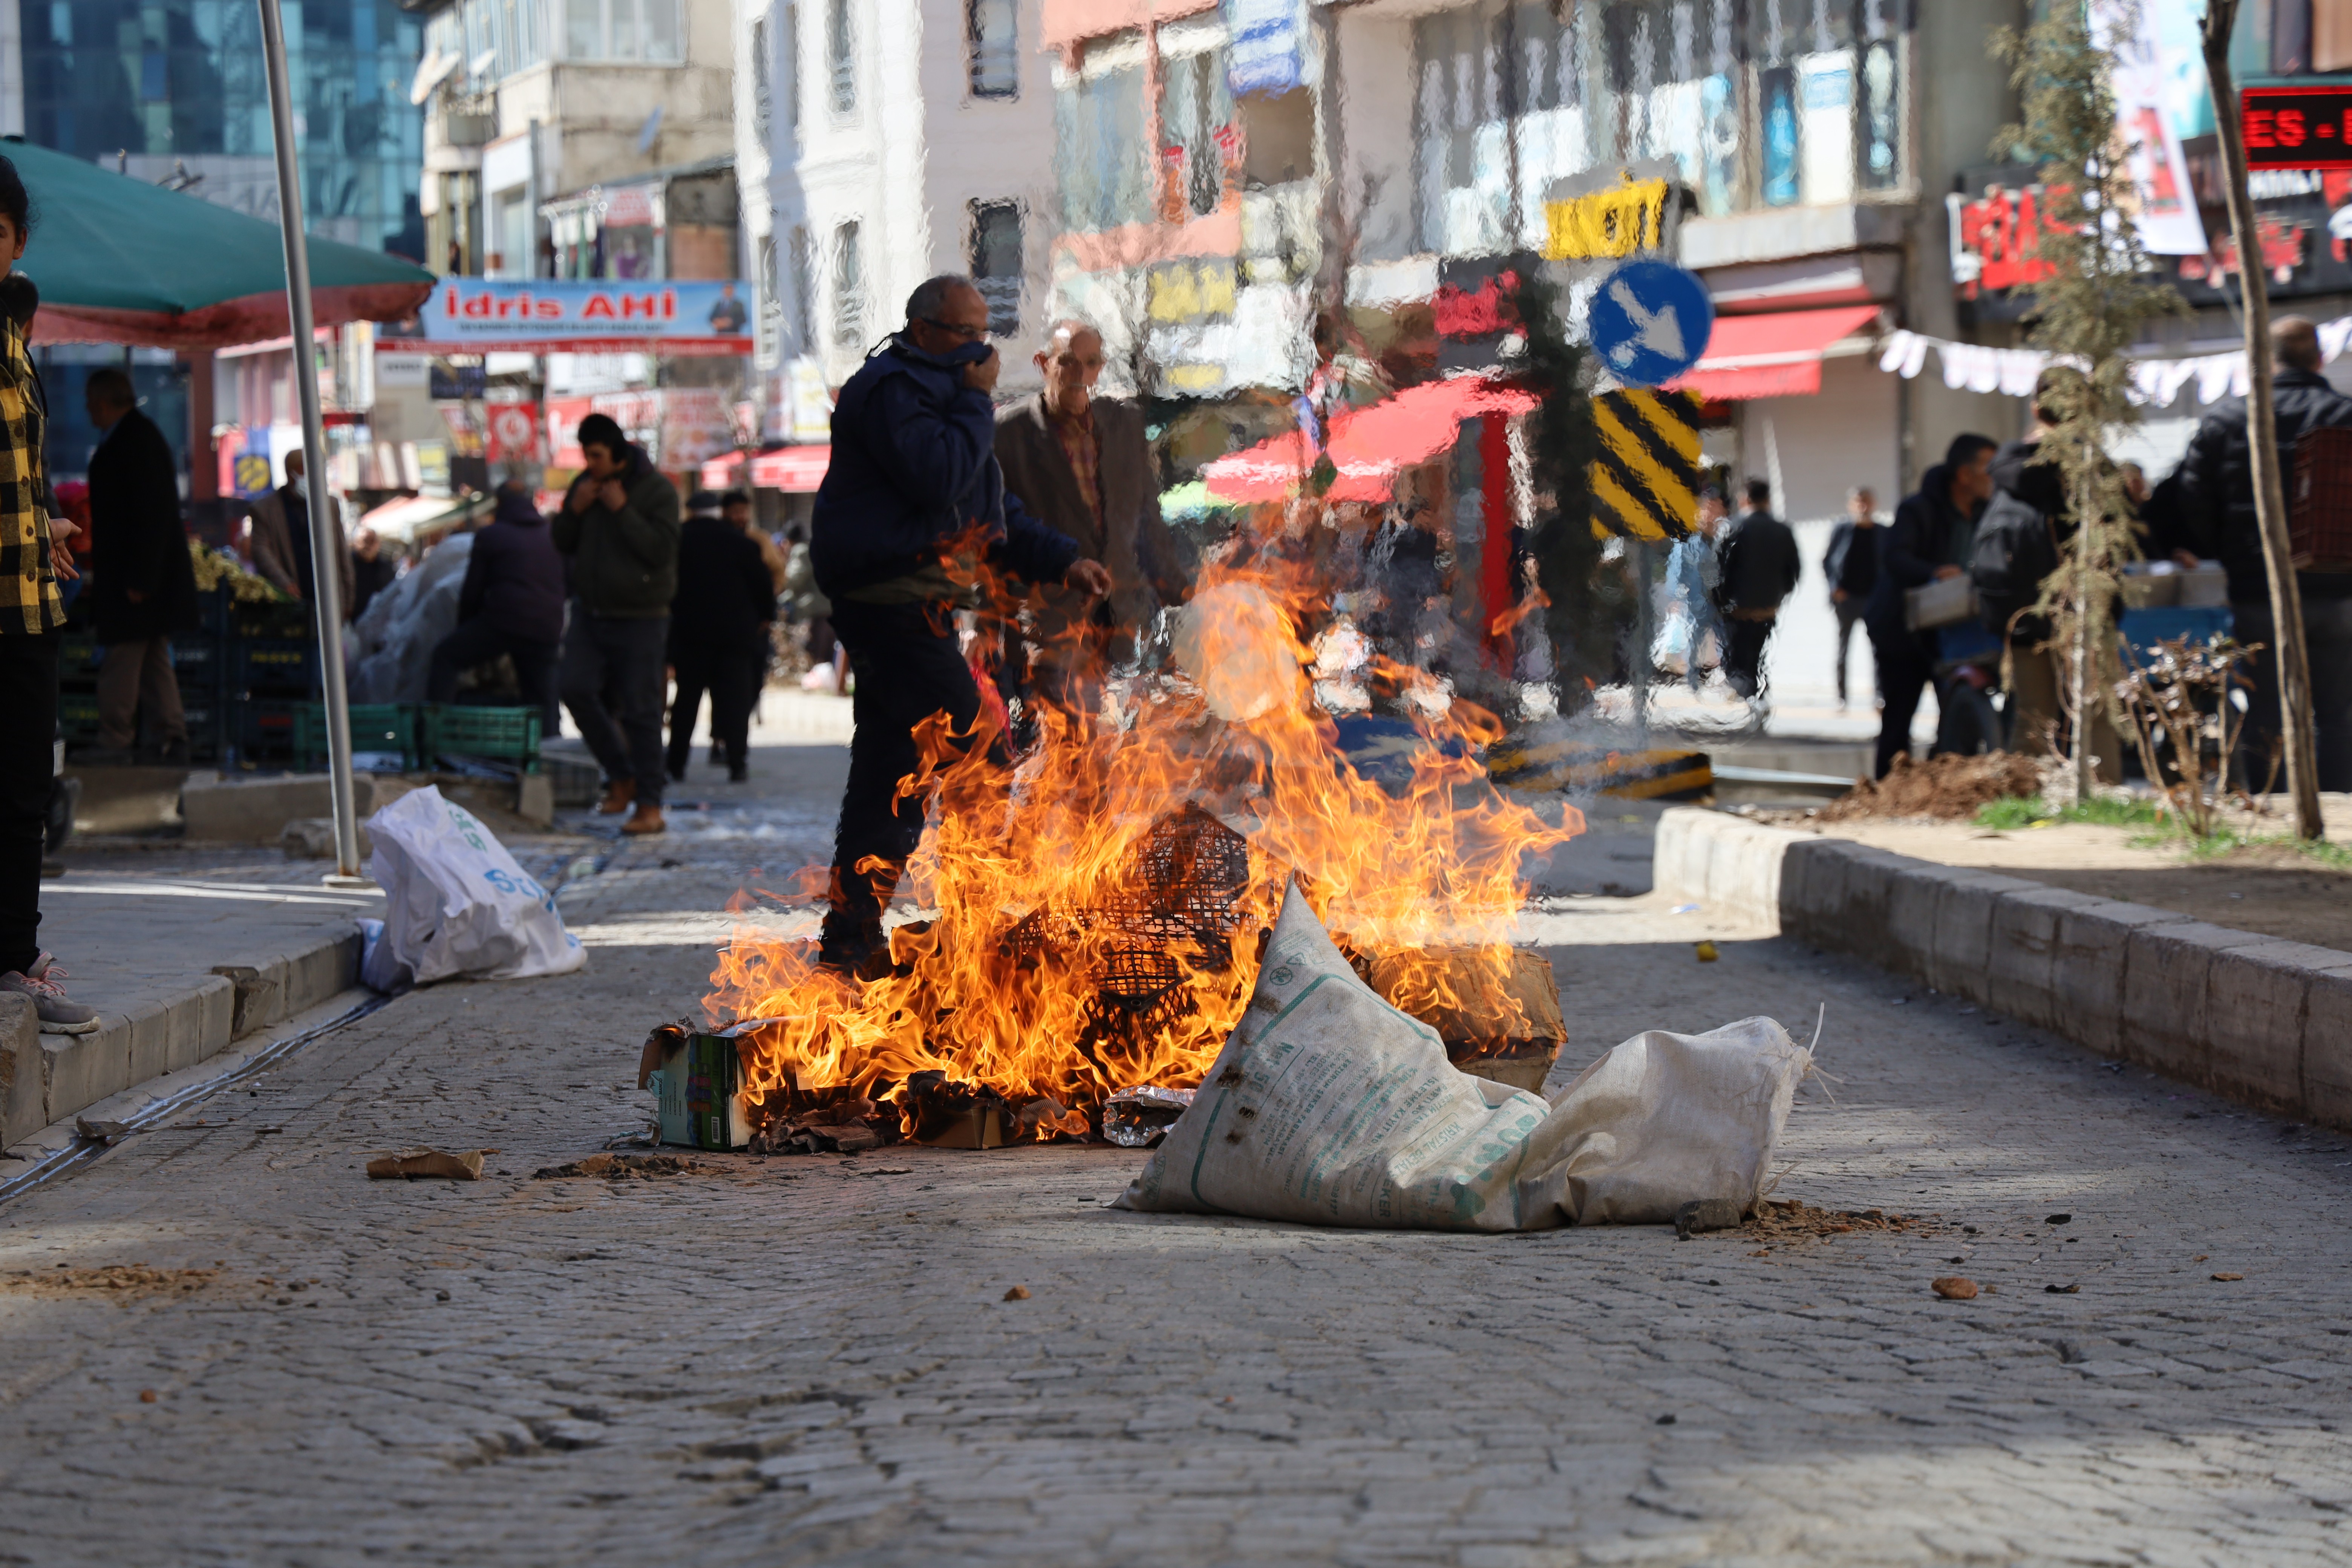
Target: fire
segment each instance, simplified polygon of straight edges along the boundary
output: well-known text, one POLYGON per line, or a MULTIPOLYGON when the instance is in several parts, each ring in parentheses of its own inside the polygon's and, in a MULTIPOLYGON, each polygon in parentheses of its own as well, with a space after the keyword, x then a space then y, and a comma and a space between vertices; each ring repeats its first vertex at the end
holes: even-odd
MULTIPOLYGON (((1316 658, 1301 630, 1329 619, 1303 572, 1261 555, 1254 564, 1207 570, 1173 642, 1181 673, 1137 680, 1118 697, 1118 721, 1083 729, 1046 710, 1037 742, 1007 776, 981 746, 953 747, 941 729, 919 733, 925 770, 901 789, 939 788, 939 809, 899 891, 935 915, 893 932, 894 974, 862 983, 814 968, 814 947, 742 926, 719 953, 706 1006, 715 1017, 765 1021, 742 1032, 745 1089, 761 1103, 832 1089, 887 1097, 918 1073, 937 1072, 1021 1104, 1048 1096, 1065 1108, 1091 1107, 1127 1085, 1196 1086, 1248 1002, 1261 942, 1293 877, 1344 948, 1382 962, 1381 985, 1395 1004, 1421 1016, 1466 1002, 1455 990, 1502 979, 1523 890, 1521 861, 1582 831, 1572 807, 1557 828, 1491 787, 1475 752, 1502 733, 1493 716, 1460 700, 1425 719, 1408 782, 1394 795, 1339 763, 1333 720, 1314 703, 1307 672, 1316 658)), ((1081 1114, 1040 1116, 1035 1135, 1078 1130, 1081 1114)), ((803 898, 824 885, 822 870, 802 876, 803 898)))

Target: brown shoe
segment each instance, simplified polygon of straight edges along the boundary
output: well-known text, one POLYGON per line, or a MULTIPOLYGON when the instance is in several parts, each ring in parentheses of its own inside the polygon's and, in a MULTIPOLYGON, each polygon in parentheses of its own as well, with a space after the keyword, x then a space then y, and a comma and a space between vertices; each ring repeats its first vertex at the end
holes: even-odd
POLYGON ((660 805, 650 803, 644 803, 636 805, 631 816, 621 827, 622 834, 632 836, 648 836, 666 833, 666 823, 660 805))
POLYGON ((613 781, 596 809, 599 815, 616 815, 629 808, 635 798, 636 788, 634 779, 625 778, 613 781))

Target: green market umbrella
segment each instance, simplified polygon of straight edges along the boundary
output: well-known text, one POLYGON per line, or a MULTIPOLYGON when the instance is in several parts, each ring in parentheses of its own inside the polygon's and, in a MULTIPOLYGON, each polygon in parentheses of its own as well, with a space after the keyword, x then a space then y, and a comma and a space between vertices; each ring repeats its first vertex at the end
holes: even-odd
MULTIPOLYGON (((36 342, 111 342, 187 350, 212 349, 289 336, 284 242, 278 226, 60 153, 6 138, 0 150, 16 166, 32 198, 34 229, 18 268, 40 289, 40 306, 32 334, 36 342)), ((420 307, 435 285, 431 273, 394 257, 312 237, 308 242, 316 326, 403 319, 420 307)))

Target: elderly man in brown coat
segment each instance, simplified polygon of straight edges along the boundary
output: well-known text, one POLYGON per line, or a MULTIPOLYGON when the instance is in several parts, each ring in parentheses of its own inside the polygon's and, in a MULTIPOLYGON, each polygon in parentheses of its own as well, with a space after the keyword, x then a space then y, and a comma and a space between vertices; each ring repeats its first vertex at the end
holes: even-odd
POLYGON ((1102 336, 1083 321, 1056 321, 1035 362, 1045 378, 1043 391, 998 410, 994 448, 1008 489, 1049 527, 1076 542, 1082 557, 1101 562, 1110 574, 1113 591, 1103 600, 1062 584, 1034 585, 1027 601, 1030 689, 1039 699, 1083 719, 1096 713, 1107 664, 1130 655, 1137 632, 1147 627, 1160 605, 1151 577, 1170 558, 1142 413, 1132 405, 1093 395, 1105 363, 1102 336))

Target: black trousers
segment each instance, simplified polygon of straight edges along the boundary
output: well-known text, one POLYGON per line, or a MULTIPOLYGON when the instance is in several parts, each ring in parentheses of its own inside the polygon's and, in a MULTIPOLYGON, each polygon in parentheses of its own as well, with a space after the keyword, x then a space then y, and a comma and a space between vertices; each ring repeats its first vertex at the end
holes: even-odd
POLYGON ((839 821, 822 950, 826 962, 852 963, 881 945, 881 916, 921 833, 927 801, 898 795, 898 782, 916 771, 919 759, 913 733, 916 725, 938 712, 948 714, 957 732, 970 731, 981 710, 980 691, 959 645, 951 613, 944 605, 875 605, 836 600, 834 608, 835 633, 847 651, 856 683, 850 768, 839 821))
MULTIPOLYGON (((2304 597, 2302 604, 2315 721, 2318 789, 2332 792, 2352 791, 2352 599, 2304 597)), ((2241 644, 2264 644, 2251 666, 2253 682, 2240 744, 2242 760, 2234 780, 2254 790, 2273 775, 2272 758, 2282 741, 2281 701, 2273 619, 2267 602, 2233 604, 2234 637, 2241 644)), ((2271 787, 2279 792, 2287 788, 2282 762, 2271 787)))
POLYGON ((560 644, 517 637, 479 617, 460 625, 434 648, 428 673, 427 701, 444 704, 454 700, 460 676, 505 654, 511 660, 526 703, 543 710, 542 737, 551 739, 561 732, 555 678, 560 644))
POLYGON ((1833 604, 1837 627, 1835 684, 1838 702, 1842 708, 1847 705, 1849 699, 1848 668, 1853 635, 1862 619, 1863 600, 1851 597, 1833 604))
POLYGON ((634 780, 636 804, 660 805, 665 787, 662 723, 668 617, 600 617, 575 607, 563 643, 559 679, 563 703, 608 781, 634 780))
POLYGON ((0 728, 0 973, 27 971, 37 960, 40 879, 47 812, 53 785, 53 750, 57 722, 58 636, 55 633, 37 635, 0 634, 0 710, 8 716, 0 728))
POLYGON ((1741 697, 1754 697, 1763 689, 1761 666, 1764 650, 1776 625, 1776 619, 1727 618, 1727 647, 1720 666, 1729 687, 1741 697))
POLYGON ((764 670, 762 650, 756 646, 730 645, 719 647, 674 646, 669 656, 677 684, 671 708, 667 763, 672 773, 682 773, 688 763, 696 720, 706 691, 710 699, 712 739, 723 751, 730 769, 742 766, 747 760, 750 721, 764 670))
POLYGON ((1918 655, 1916 640, 1906 634, 1900 644, 1890 647, 1874 637, 1873 643, 1880 696, 1883 703, 1882 723, 1876 747, 1874 776, 1883 778, 1891 771, 1895 758, 1909 752, 1912 724, 1923 692, 1933 681, 1932 665, 1918 655))

